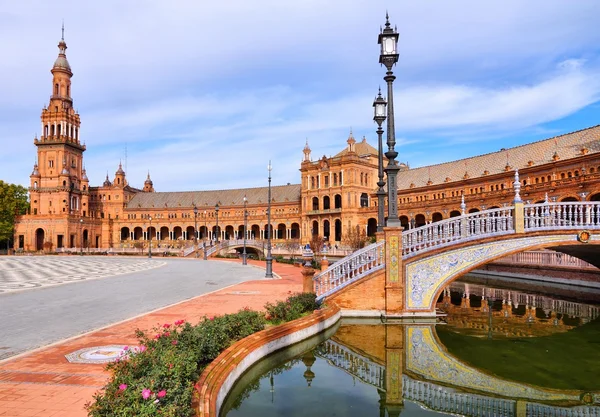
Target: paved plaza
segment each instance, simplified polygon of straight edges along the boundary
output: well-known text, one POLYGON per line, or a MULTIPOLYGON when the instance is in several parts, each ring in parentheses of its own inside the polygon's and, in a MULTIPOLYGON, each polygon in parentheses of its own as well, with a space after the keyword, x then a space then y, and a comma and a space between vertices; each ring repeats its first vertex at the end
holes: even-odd
MULTIPOLYGON (((182 319, 195 323, 205 317, 235 312, 244 307, 261 310, 265 303, 285 299, 290 293, 302 291, 301 269, 291 265, 274 263, 273 271, 281 279, 264 279, 264 262, 250 261, 248 266, 242 266, 238 260, 223 261, 188 259, 165 259, 165 265, 143 271, 74 283, 15 292, 0 295, 0 313, 3 319, 0 331, 0 346, 14 350, 16 341, 22 336, 49 331, 50 336, 60 339, 61 332, 71 334, 84 331, 80 329, 100 327, 90 318, 118 323, 49 346, 0 361, 0 417, 31 416, 87 417, 84 403, 92 400, 94 393, 104 385, 109 375, 103 363, 85 360, 95 356, 103 355, 114 346, 136 346, 135 328, 148 329, 156 325, 182 319), (117 309, 123 310, 123 306, 141 310, 155 308, 151 313, 134 313, 128 310, 122 311, 116 316, 135 317, 124 321, 110 315, 117 309), (151 306, 174 304, 164 309, 151 306), (74 356, 84 360, 79 361, 67 360, 74 356), (235 282, 241 282, 233 286, 227 286, 235 282)), ((125 261, 137 262, 132 258, 125 261)), ((55 260, 47 257, 47 262, 55 260)))
POLYGON ((76 256, 60 257, 56 256, 50 257, 25 256, 0 258, 0 293, 4 293, 86 280, 125 274, 133 272, 138 272, 163 266, 167 263, 151 259, 129 258, 83 257, 76 256))
POLYGON ((25 351, 80 334, 244 281, 264 279, 264 271, 255 267, 247 267, 231 262, 215 262, 192 259, 134 258, 73 256, 63 257, 52 256, 30 257, 0 257, 0 301, 0 359, 4 359, 25 351))

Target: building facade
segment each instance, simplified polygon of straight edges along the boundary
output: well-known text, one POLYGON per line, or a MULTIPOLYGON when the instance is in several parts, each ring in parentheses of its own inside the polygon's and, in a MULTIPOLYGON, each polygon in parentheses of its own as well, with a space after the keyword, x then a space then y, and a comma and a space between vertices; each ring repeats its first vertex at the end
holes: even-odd
MULTIPOLYGON (((71 94, 72 71, 66 56, 67 43, 61 38, 58 56, 52 68, 52 83, 49 104, 42 109, 40 138, 36 137, 37 157, 30 179, 30 212, 16 218, 14 247, 26 251, 50 251, 63 248, 117 248, 147 245, 150 240, 163 247, 183 247, 194 242, 243 238, 245 223, 248 239, 265 239, 268 235, 267 217, 268 187, 239 189, 181 192, 156 192, 149 173, 141 189, 130 186, 120 162, 111 182, 108 175, 102 186, 90 186, 82 156, 86 150, 79 137, 80 117, 74 109, 71 94)), ((530 202, 600 200, 600 125, 575 132, 484 155, 413 169, 402 163, 398 177, 398 208, 401 224, 407 229, 469 213, 512 204, 515 170, 519 169, 522 199, 530 202)), ((272 237, 276 243, 295 242, 305 244, 315 235, 321 236, 332 245, 344 245, 348 236, 356 232, 373 236, 377 228, 378 151, 363 138, 358 143, 351 132, 344 148, 336 156, 312 159, 309 144, 305 145, 300 170, 300 183, 272 187, 271 202, 272 237)))

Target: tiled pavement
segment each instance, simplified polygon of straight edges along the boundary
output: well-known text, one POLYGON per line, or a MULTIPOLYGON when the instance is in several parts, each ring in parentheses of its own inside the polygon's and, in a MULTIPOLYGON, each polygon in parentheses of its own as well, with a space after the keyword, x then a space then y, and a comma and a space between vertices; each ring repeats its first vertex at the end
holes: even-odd
MULTIPOLYGON (((299 292, 302 288, 302 278, 300 269, 291 265, 274 263, 273 270, 281 279, 272 280, 250 281, 239 284, 158 310, 84 335, 73 338, 0 362, 0 417, 26 416, 65 417, 81 417, 88 416, 83 405, 93 399, 93 394, 103 386, 108 377, 103 365, 93 364, 69 363, 64 355, 86 347, 117 344, 135 345, 137 341, 134 334, 136 328, 149 329, 158 324, 171 323, 181 318, 194 323, 202 317, 235 312, 244 307, 261 310, 266 302, 286 298, 290 292, 299 292)), ((264 262, 248 261, 253 265, 264 268, 264 262)))

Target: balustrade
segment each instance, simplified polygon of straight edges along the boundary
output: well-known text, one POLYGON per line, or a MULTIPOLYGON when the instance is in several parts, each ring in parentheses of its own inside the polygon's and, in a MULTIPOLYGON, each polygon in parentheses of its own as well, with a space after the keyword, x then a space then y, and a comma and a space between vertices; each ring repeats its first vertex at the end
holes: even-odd
POLYGON ((385 241, 380 241, 357 251, 352 254, 333 264, 328 268, 313 278, 315 291, 318 302, 331 293, 338 290, 362 277, 385 267, 385 241))
POLYGON ((582 228, 600 228, 600 202, 561 202, 557 203, 547 202, 524 206, 524 226, 526 231, 539 230, 563 229, 582 228))

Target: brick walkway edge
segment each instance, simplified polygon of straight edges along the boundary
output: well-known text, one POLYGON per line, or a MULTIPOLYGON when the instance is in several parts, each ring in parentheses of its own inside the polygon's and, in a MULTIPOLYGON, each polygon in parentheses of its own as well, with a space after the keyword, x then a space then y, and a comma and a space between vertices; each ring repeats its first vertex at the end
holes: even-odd
MULTIPOLYGON (((171 323, 179 319, 183 319, 195 325, 202 317, 233 313, 245 307, 256 310, 262 310, 265 303, 285 299, 292 293, 300 292, 302 288, 301 268, 286 264, 273 263, 273 271, 282 279, 251 281, 239 284, 208 294, 201 296, 119 323, 2 361, 0 365, 0 417, 32 416, 57 417, 84 417, 88 415, 83 405, 93 400, 93 395, 103 387, 109 377, 104 364, 69 363, 64 356, 82 348, 115 344, 120 345, 136 345, 135 329, 149 329, 158 324, 171 323)), ((248 261, 254 267, 264 268, 264 262, 248 261)))

